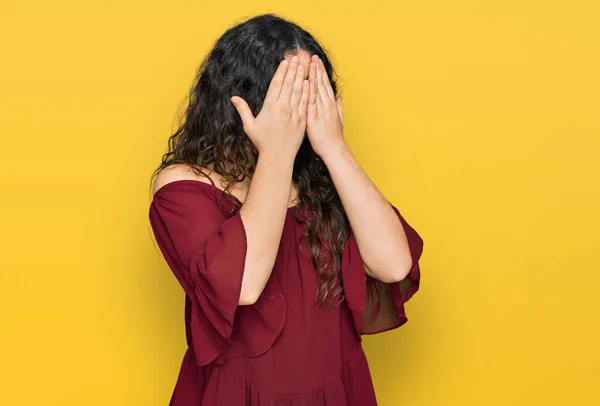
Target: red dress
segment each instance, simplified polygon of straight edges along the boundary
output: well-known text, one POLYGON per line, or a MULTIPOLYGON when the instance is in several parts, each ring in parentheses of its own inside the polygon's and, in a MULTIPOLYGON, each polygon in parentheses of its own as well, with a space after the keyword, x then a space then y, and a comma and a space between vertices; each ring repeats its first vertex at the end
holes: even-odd
POLYGON ((304 230, 302 205, 288 208, 279 249, 272 274, 256 304, 238 307, 246 250, 246 235, 241 216, 232 201, 236 197, 225 193, 215 185, 195 180, 179 180, 164 185, 156 193, 150 207, 149 215, 154 234, 164 257, 186 293, 185 319, 188 346, 169 406, 373 406, 377 404, 366 358, 361 345, 361 334, 372 334, 399 327, 407 321, 403 304, 418 290, 420 275, 418 262, 423 248, 423 241, 394 208, 408 236, 413 267, 407 278, 400 283, 388 284, 366 276, 354 235, 350 233, 342 255, 342 275, 346 300, 339 306, 323 310, 313 305, 318 279, 312 263, 301 253, 299 239, 304 230))

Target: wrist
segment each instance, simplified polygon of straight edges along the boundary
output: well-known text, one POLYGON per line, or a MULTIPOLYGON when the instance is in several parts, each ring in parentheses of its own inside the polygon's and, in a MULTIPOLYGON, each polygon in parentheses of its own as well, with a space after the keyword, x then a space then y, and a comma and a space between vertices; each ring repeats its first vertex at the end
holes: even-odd
POLYGON ((327 146, 320 151, 318 155, 325 163, 338 157, 350 151, 350 149, 343 139, 327 146))
POLYGON ((279 152, 263 151, 264 152, 259 152, 258 163, 265 165, 275 170, 285 170, 293 167, 295 157, 290 157, 290 154, 283 153, 279 152))

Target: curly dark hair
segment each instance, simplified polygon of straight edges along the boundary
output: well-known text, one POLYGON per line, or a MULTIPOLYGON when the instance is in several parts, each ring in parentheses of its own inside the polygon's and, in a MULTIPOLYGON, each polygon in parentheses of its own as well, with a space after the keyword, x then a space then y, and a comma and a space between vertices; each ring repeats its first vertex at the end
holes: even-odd
MULTIPOLYGON (((189 101, 183 122, 168 140, 168 151, 163 155, 161 164, 152 174, 153 181, 161 169, 174 164, 187 164, 198 176, 204 175, 200 169, 210 165, 227 185, 224 191, 229 191, 232 185, 252 177, 257 163, 258 151, 244 131, 241 119, 230 100, 230 96, 237 95, 246 100, 254 115, 259 113, 271 80, 280 62, 285 56, 303 50, 322 59, 334 92, 337 97, 336 74, 325 50, 312 35, 293 22, 284 19, 274 14, 263 14, 249 19, 228 29, 216 42, 213 48, 199 66, 194 85, 189 93, 189 101)), ((318 305, 337 305, 343 301, 344 295, 340 270, 342 253, 349 234, 349 222, 327 168, 312 148, 306 135, 294 160, 292 180, 298 191, 299 203, 294 210, 294 215, 298 220, 298 209, 303 205, 306 215, 307 230, 300 241, 309 247, 311 260, 318 274, 319 282, 315 300, 318 305)))

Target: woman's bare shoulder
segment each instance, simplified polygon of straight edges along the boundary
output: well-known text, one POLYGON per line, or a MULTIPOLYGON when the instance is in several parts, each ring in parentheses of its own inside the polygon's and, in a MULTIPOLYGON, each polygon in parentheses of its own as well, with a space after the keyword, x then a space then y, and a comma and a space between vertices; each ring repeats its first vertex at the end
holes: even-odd
POLYGON ((154 194, 162 187, 169 183, 180 180, 195 180, 211 184, 210 180, 207 177, 210 172, 209 168, 197 167, 195 168, 207 175, 197 175, 194 171, 191 166, 184 164, 173 164, 160 170, 155 179, 152 192, 154 194))

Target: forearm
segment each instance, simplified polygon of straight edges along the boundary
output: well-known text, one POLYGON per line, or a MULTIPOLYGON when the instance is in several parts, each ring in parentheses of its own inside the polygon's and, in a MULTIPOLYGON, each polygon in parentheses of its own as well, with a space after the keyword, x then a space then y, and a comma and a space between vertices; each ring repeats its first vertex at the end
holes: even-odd
POLYGON ((361 256, 370 275, 385 282, 391 282, 403 279, 410 269, 411 261, 407 238, 401 223, 391 205, 367 176, 355 158, 347 144, 339 143, 336 147, 328 149, 327 153, 323 154, 322 158, 327 167, 343 205, 360 250, 361 256))
POLYGON ((272 272, 282 235, 292 182, 293 159, 285 159, 279 156, 264 154, 260 154, 248 193, 241 208, 240 213, 246 233, 247 247, 246 258, 239 304, 251 304, 255 302, 262 292, 272 272))

